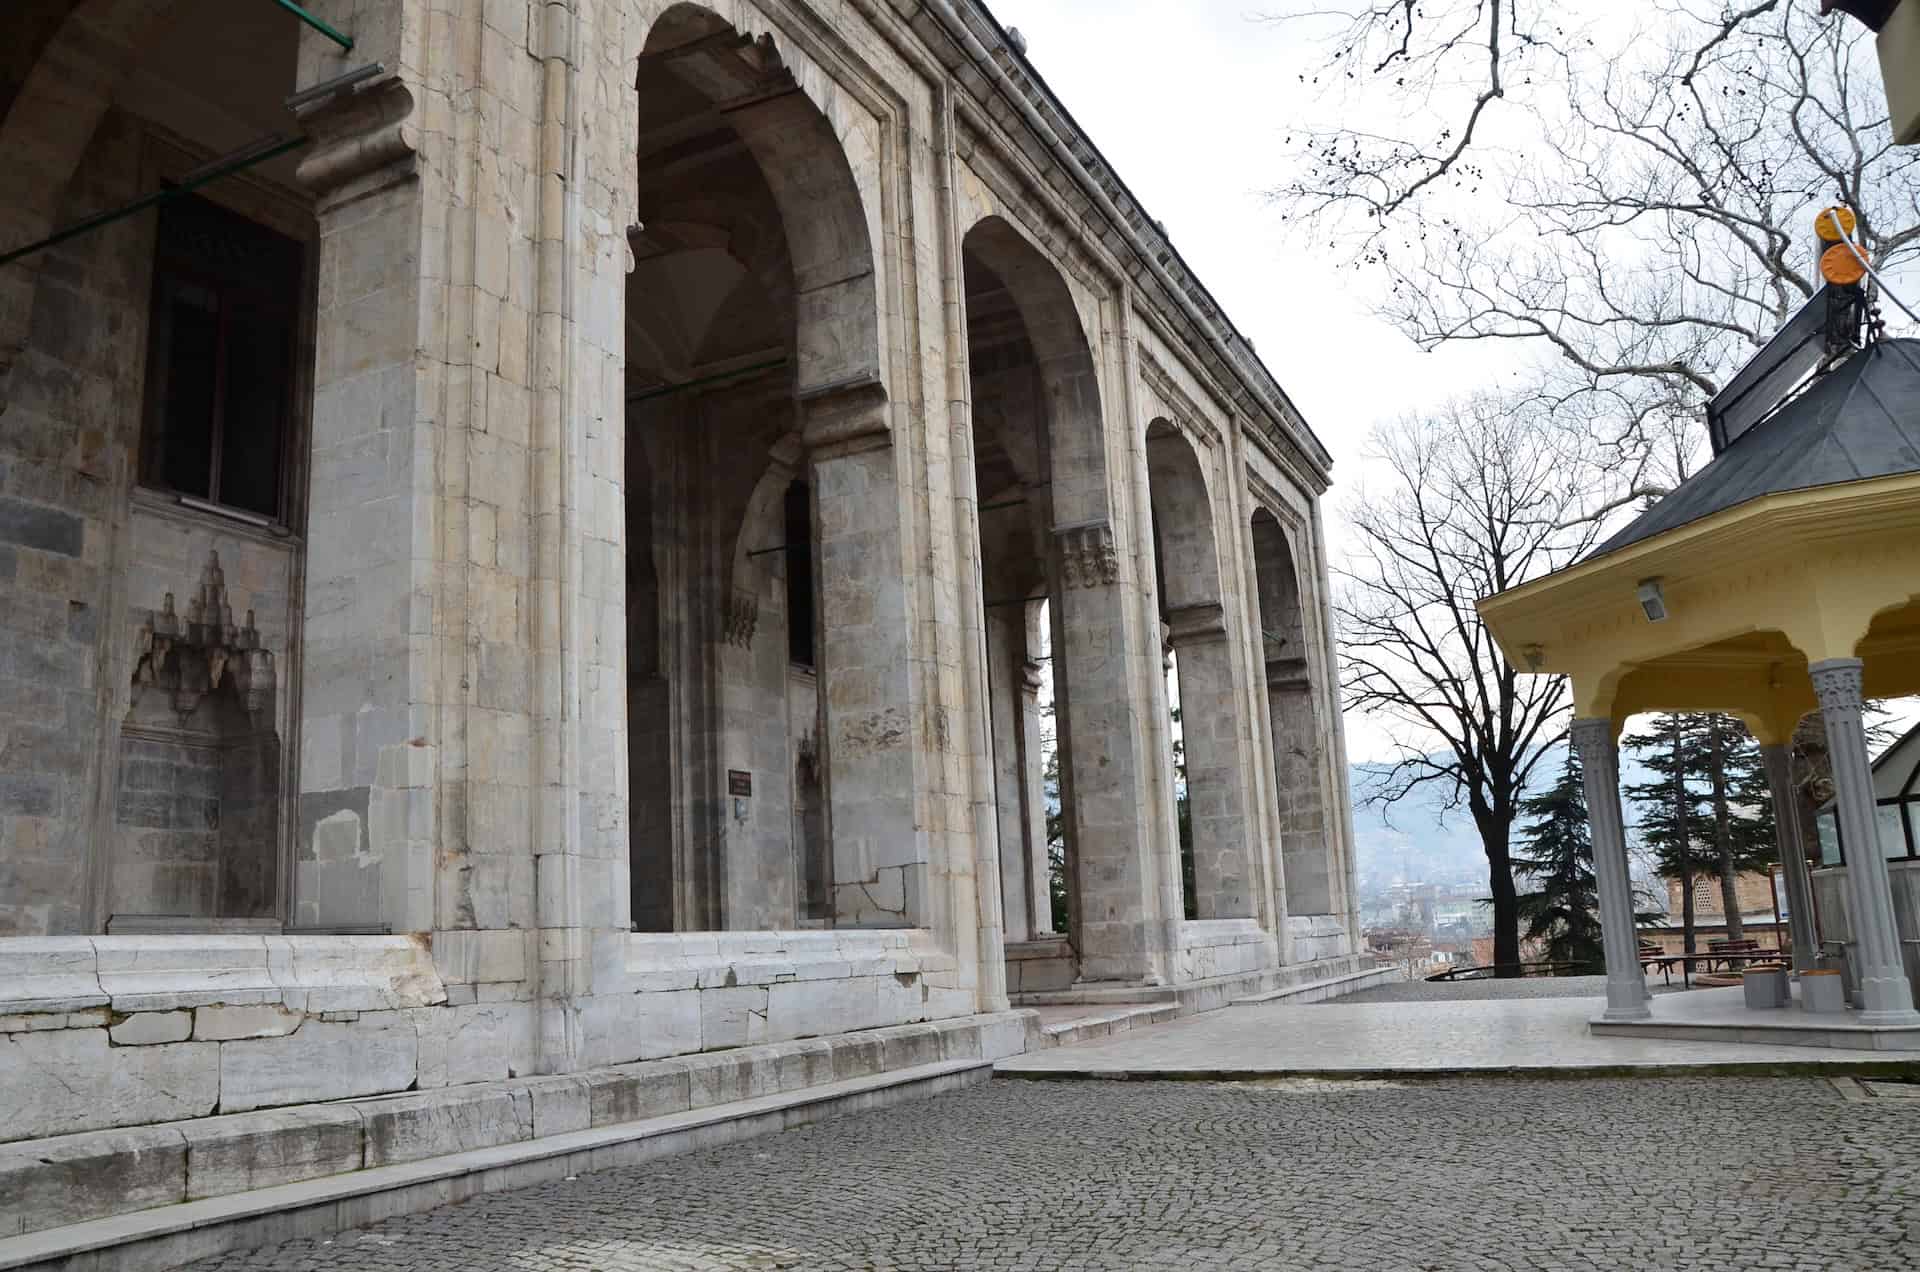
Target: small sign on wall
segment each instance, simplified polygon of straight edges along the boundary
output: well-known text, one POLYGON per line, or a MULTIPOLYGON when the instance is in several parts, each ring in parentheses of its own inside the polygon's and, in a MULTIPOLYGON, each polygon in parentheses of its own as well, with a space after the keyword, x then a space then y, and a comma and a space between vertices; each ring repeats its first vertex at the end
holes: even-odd
POLYGON ((728 770, 728 787, 729 795, 733 797, 752 797, 752 776, 750 772, 735 770, 728 770))

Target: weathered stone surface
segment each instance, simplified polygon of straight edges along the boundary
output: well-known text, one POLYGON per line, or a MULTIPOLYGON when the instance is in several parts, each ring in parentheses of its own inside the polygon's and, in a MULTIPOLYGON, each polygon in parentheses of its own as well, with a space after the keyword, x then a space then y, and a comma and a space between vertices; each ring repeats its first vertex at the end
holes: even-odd
POLYGON ((354 1105, 365 1125, 365 1162, 370 1167, 406 1162, 531 1138, 534 1124, 532 1097, 525 1089, 486 1088, 467 1091, 446 1091, 399 1096, 354 1105))
POLYGON ((533 1070, 534 1003, 510 1001, 414 1009, 405 1013, 413 1022, 419 1037, 418 1087, 424 1089, 498 1080, 533 1070))
POLYGON ((0 1035, 0 1139, 19 1140, 65 1132, 202 1117, 213 1111, 220 1096, 220 1049, 216 1044, 191 1042, 131 1047, 110 1047, 105 1028, 90 1028, 0 1035))
POLYGON ((635 1121, 688 1110, 691 1102, 690 1070, 686 1061, 650 1062, 595 1071, 585 1075, 590 1103, 591 1125, 596 1126, 635 1121))
POLYGON ((111 1042, 118 1046, 138 1046, 186 1041, 194 1032, 194 1013, 187 1011, 135 1013, 109 1028, 108 1035, 111 1042))
POLYGON ((298 1028, 305 1018, 304 1013, 294 1012, 276 1003, 246 1006, 215 1005, 196 1008, 193 1014, 193 1036, 196 1040, 227 1041, 284 1036, 298 1028))
POLYGON ((370 1013, 354 1021, 333 1023, 310 1019, 293 1033, 283 1037, 219 1043, 219 1094, 221 1111, 230 1113, 265 1107, 406 1090, 416 1080, 419 1049, 415 1028, 402 1012, 370 1013))
POLYGON ((0 1150, 0 1236, 8 1236, 181 1201, 186 1197, 187 1147, 181 1132, 173 1127, 145 1127, 66 1135, 0 1150))
POLYGON ((357 1109, 344 1106, 309 1106, 195 1120, 177 1126, 187 1145, 187 1200, 197 1200, 352 1171, 363 1166, 362 1119, 357 1109))

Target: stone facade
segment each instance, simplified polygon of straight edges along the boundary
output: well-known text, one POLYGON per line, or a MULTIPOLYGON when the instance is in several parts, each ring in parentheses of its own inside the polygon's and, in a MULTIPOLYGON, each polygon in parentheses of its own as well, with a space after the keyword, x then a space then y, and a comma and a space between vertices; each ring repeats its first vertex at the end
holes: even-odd
POLYGON ((350 52, 278 8, 185 0, 22 0, 0 73, 0 251, 169 186, 177 195, 0 268, 0 1084, 9 1139, 545 1074, 1004 1010, 1012 994, 1115 995, 1356 957, 1352 854, 1319 508, 1331 460, 1265 367, 976 1, 310 0, 350 52), (305 141, 200 187, 207 163, 268 132, 305 141), (1058 804, 1068 930, 1055 932, 1046 826, 1058 804), (1180 798, 1189 808, 1191 882, 1182 880, 1180 798))

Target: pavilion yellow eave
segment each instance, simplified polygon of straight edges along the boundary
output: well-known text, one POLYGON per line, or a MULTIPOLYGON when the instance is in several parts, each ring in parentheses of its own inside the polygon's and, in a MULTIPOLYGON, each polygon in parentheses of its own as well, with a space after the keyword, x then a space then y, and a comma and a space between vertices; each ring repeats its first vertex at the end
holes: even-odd
POLYGON ((1478 609, 1506 657, 1519 668, 1571 677, 1577 715, 1623 721, 1632 713, 1656 710, 1721 710, 1740 714, 1764 741, 1783 741, 1801 716, 1814 708, 1807 664, 1847 656, 1862 658, 1868 696, 1885 697, 1920 692, 1920 471, 1763 496, 1482 600, 1478 609), (1636 594, 1642 581, 1658 579, 1669 617, 1650 622, 1636 594))

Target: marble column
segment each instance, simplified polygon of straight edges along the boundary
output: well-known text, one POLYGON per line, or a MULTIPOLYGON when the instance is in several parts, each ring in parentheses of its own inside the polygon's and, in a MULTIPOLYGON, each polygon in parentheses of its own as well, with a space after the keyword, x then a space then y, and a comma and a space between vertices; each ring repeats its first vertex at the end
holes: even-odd
MULTIPOLYGON (((1020 885, 1027 890, 1035 935, 1054 932, 1051 898, 1051 870, 1048 858, 1047 813, 1038 693, 1041 687, 1042 664, 1029 658, 1022 661, 1018 730, 1020 777, 1026 874, 1020 885)), ((1033 647, 1030 632, 1028 649, 1033 647)), ((1008 881, 1003 886, 1016 886, 1008 881)))
POLYGON ((1617 748, 1612 721, 1603 717, 1574 719, 1569 737, 1581 760, 1589 816, 1607 977, 1605 1019, 1612 1021, 1644 1020, 1650 1017, 1645 979, 1638 962, 1637 936, 1620 797, 1617 748))
POLYGON ((1242 730, 1223 608, 1217 604, 1200 604, 1173 610, 1168 616, 1171 646, 1177 659, 1190 821, 1193 840, 1197 918, 1204 919, 1255 918, 1239 741, 1242 730))
POLYGON ((1771 795, 1780 858, 1787 889, 1793 967, 1796 973, 1815 967, 1818 953, 1813 923, 1813 903, 1797 806, 1797 796, 1791 780, 1791 751, 1787 744, 1768 744, 1761 747, 1771 795))
POLYGON ((1871 766, 1862 716, 1862 662, 1854 657, 1814 662, 1809 669, 1826 728, 1835 790, 1835 806, 1846 857, 1846 883, 1854 942, 1851 952, 1859 987, 1859 1024, 1910 1026, 1920 1024, 1920 1012, 1915 1011, 1910 983, 1904 972, 1887 865, 1878 843, 1871 766))
POLYGON ((1145 712, 1126 642, 1126 591, 1111 525, 1104 520, 1054 527, 1053 639, 1064 789, 1073 880, 1073 923, 1082 981, 1147 982, 1158 974, 1164 946, 1152 843, 1143 820, 1144 775, 1135 741, 1145 712))
POLYGON ((929 924, 934 917, 928 903, 930 847, 915 807, 918 784, 914 747, 926 728, 914 681, 913 638, 918 628, 902 531, 901 489, 884 394, 876 385, 824 390, 803 400, 816 530, 816 576, 825 789, 832 856, 834 920, 838 927, 888 928, 929 924))

